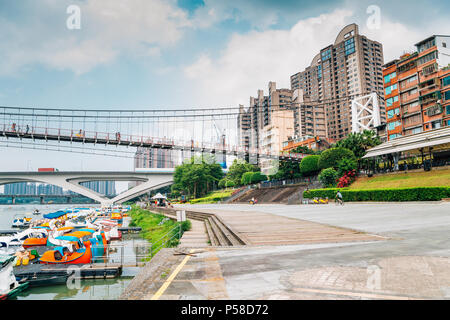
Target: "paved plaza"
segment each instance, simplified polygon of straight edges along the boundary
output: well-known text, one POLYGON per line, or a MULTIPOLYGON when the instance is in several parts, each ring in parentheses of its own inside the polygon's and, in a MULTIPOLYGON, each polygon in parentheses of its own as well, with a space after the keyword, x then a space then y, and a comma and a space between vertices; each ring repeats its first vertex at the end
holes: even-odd
POLYGON ((134 295, 135 299, 349 299, 450 299, 450 202, 429 203, 348 203, 343 206, 329 205, 245 205, 241 204, 219 205, 199 205, 183 206, 191 210, 208 212, 217 214, 236 231, 247 237, 252 244, 248 246, 227 248, 210 247, 186 248, 185 252, 193 255, 173 255, 178 249, 165 249, 166 259, 161 259, 158 272, 153 272, 151 280, 140 295, 134 295), (346 241, 338 237, 348 234, 359 238, 346 241), (301 241, 307 239, 320 237, 320 241, 301 241), (331 231, 341 230, 327 239, 331 231), (264 231, 271 241, 264 241, 264 231), (288 242, 283 244, 283 237, 289 238, 288 242), (312 238, 310 230, 315 230, 312 238))

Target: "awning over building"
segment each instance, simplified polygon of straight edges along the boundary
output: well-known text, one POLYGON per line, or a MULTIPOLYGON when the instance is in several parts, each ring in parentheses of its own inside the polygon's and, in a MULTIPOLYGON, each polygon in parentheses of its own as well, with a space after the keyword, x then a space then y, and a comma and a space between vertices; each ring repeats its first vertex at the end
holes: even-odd
POLYGON ((375 147, 368 150, 366 155, 362 158, 372 158, 378 156, 402 152, 407 152, 413 154, 429 153, 431 147, 433 152, 440 151, 450 150, 450 127, 446 127, 416 134, 409 136, 398 138, 375 147))

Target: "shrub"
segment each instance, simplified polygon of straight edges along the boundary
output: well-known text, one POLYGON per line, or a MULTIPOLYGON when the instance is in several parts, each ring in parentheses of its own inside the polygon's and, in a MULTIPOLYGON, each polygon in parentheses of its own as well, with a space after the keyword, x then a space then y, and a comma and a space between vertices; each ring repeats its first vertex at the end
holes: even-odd
POLYGON ((305 191, 303 195, 304 198, 311 199, 316 197, 321 198, 325 198, 327 197, 331 199, 335 197, 338 190, 341 190, 344 201, 421 201, 438 201, 450 197, 450 187, 418 187, 416 188, 396 188, 374 189, 361 190, 355 189, 343 189, 333 188, 309 190, 305 191))
POLYGON ((224 178, 219 181, 218 186, 219 188, 223 188, 234 187, 235 185, 234 181, 224 178))
POLYGON ((220 188, 224 188, 225 186, 226 179, 221 179, 218 183, 218 187, 220 188))
POLYGON ((251 183, 258 183, 262 181, 266 181, 267 180, 267 176, 263 174, 260 173, 262 172, 253 172, 251 178, 251 183))
POLYGON ((252 175, 253 177, 253 172, 246 172, 242 175, 241 180, 241 184, 243 185, 247 185, 251 183, 252 175))
POLYGON ((345 172, 343 176, 338 179, 338 182, 337 187, 340 188, 348 187, 349 185, 355 181, 356 175, 356 170, 352 170, 345 172))
POLYGON ((336 185, 337 173, 333 168, 327 168, 322 170, 318 177, 320 182, 326 187, 332 187, 336 185))
POLYGON ((357 166, 358 168, 357 161, 354 160, 349 158, 344 158, 340 160, 339 160, 337 166, 338 164, 338 176, 341 177, 345 175, 349 172, 356 172, 357 166))
POLYGON ((247 172, 242 175, 241 182, 242 185, 246 185, 254 183, 259 183, 259 182, 267 180, 267 176, 264 175, 259 172, 247 172))
POLYGON ((236 185, 234 181, 230 180, 226 180, 225 185, 226 188, 231 187, 235 187, 235 185, 236 185))
POLYGON ((301 172, 303 176, 309 176, 317 174, 319 172, 319 168, 318 164, 320 157, 319 155, 311 155, 302 159, 299 166, 300 166, 300 172, 301 172))
POLYGON ((351 150, 344 148, 333 148, 325 150, 321 153, 318 163, 319 169, 333 168, 336 169, 338 168, 338 162, 343 159, 345 158, 350 159, 354 161, 356 161, 356 160, 355 156, 351 150))

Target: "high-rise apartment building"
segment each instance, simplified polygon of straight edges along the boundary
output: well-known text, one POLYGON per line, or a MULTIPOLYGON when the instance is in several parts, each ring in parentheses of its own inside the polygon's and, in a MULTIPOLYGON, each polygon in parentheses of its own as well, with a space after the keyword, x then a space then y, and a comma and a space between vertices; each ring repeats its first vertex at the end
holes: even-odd
POLYGON ((134 164, 135 168, 174 168, 175 165, 174 160, 174 151, 166 149, 146 148, 142 148, 138 147, 134 159, 134 164))
POLYGON ((291 110, 288 113, 290 118, 292 118, 292 98, 293 91, 289 89, 276 89, 276 82, 269 82, 268 89, 268 95, 264 95, 264 90, 258 90, 256 97, 250 97, 249 109, 246 111, 243 106, 240 106, 238 120, 238 142, 243 146, 253 149, 261 149, 264 138, 262 134, 264 128, 271 125, 274 112, 282 110, 291 110))
MULTIPOLYGON (((304 95, 308 97, 313 110, 317 109, 320 113, 324 112, 326 117, 326 136, 321 137, 333 140, 340 140, 350 133, 352 127, 351 100, 374 92, 383 97, 383 80, 382 76, 383 50, 382 44, 359 34, 358 24, 351 24, 342 29, 339 33, 334 43, 322 49, 313 59, 311 65, 304 70, 291 76, 291 90, 302 89, 304 95)), ((306 128, 317 125, 313 117, 305 117, 306 122, 301 123, 303 127, 297 127, 296 134, 302 135, 306 128)), ((385 122, 383 109, 381 113, 381 122, 385 122)), ((315 112, 303 110, 297 112, 315 112)))
POLYGON ((434 35, 416 44, 417 52, 405 54, 399 58, 383 65, 384 91, 387 123, 386 127, 388 140, 450 125, 450 36, 442 36, 434 35))
MULTIPOLYGON (((271 112, 271 121, 269 125, 263 127, 261 131, 260 149, 261 153, 278 154, 282 151, 284 141, 285 141, 294 135, 294 119, 292 110, 283 109, 279 109, 271 112)), ((274 166, 273 159, 261 159, 260 163, 262 174, 271 175, 276 173, 274 166)))
POLYGON ((13 195, 63 195, 64 193, 63 189, 60 187, 48 184, 42 184, 30 182, 23 182, 19 183, 7 184, 4 187, 4 194, 13 195))
POLYGON ((239 108, 239 113, 237 119, 237 129, 238 145, 245 148, 249 148, 250 144, 251 128, 251 115, 250 113, 245 111, 244 105, 240 105, 239 108))
POLYGON ((109 196, 113 196, 117 195, 115 187, 115 181, 91 181, 87 182, 82 182, 79 184, 98 193, 104 195, 109 196))
POLYGON ((327 122, 325 108, 323 104, 316 102, 312 102, 310 97, 304 94, 303 89, 295 89, 292 98, 292 102, 294 121, 294 139, 301 139, 307 136, 319 137, 324 140, 328 140, 327 122))

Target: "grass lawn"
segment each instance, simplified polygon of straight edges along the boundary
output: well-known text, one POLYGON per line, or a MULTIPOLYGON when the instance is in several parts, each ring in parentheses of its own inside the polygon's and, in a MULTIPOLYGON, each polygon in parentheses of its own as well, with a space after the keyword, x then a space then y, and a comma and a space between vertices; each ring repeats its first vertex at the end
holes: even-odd
POLYGON ((431 187, 450 186, 450 169, 446 169, 444 170, 434 170, 427 172, 415 172, 391 174, 387 174, 369 178, 365 177, 358 178, 350 187, 349 189, 370 189, 393 188, 423 187, 431 187))
POLYGON ((202 198, 193 199, 189 202, 192 204, 201 203, 205 204, 206 203, 216 203, 221 200, 225 198, 230 197, 235 190, 233 189, 221 189, 223 190, 218 190, 210 193, 206 196, 202 198))
MULTIPOLYGON (((163 215, 157 213, 153 213, 134 206, 129 212, 129 214, 132 219, 130 226, 138 226, 142 228, 140 236, 151 243, 155 244, 155 247, 162 245, 162 242, 166 241, 166 236, 169 232, 169 237, 174 237, 164 246, 169 247, 174 247, 178 245, 178 234, 180 230, 175 227, 181 224, 182 232, 189 230, 191 226, 190 220, 180 223, 170 219, 166 219, 163 224, 162 222, 166 217, 163 215)), ((160 249, 152 251, 153 255, 160 249)))

